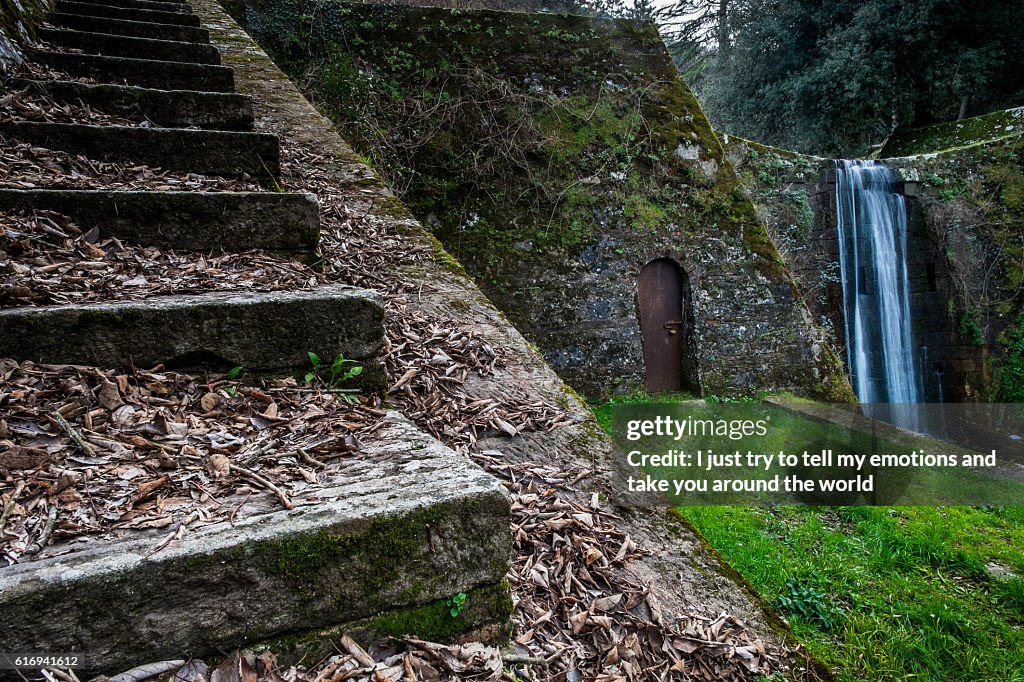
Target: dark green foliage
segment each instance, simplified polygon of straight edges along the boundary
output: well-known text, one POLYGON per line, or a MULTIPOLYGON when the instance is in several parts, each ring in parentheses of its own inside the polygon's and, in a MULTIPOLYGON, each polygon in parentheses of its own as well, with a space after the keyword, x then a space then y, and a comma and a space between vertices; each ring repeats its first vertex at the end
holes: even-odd
POLYGON ((1008 610, 1014 613, 1020 621, 1024 621, 1024 578, 1017 577, 1013 577, 1008 579, 1001 579, 994 582, 991 590, 997 602, 1008 610))
POLYGON ((1024 403, 1024 314, 1018 320, 1017 325, 1012 328, 1005 334, 1007 350, 1007 355, 1000 372, 1000 398, 1002 402, 1017 403, 1024 403))
POLYGON ((728 41, 704 59, 707 66, 697 82, 705 107, 720 129, 789 148, 832 154, 863 153, 868 145, 882 142, 894 125, 915 126, 956 118, 966 97, 969 114, 1020 104, 1024 94, 1024 74, 1018 66, 1024 59, 1024 3, 941 0, 900 1, 894 0, 730 0, 727 31, 717 39, 728 41))
POLYGON ((975 309, 970 311, 964 311, 961 315, 959 326, 959 333, 976 346, 981 346, 984 342, 984 336, 977 319, 981 312, 975 309))

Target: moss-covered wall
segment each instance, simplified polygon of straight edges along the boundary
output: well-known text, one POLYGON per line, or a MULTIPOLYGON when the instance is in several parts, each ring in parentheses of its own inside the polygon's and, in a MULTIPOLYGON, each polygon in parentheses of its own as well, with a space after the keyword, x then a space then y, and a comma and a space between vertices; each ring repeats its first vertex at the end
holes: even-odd
POLYGON ((33 39, 35 27, 42 22, 44 12, 50 5, 50 0, 0 0, 0 73, 21 61, 21 49, 33 39))
MULTIPOLYGON (((933 144, 941 148, 950 143, 952 129, 973 131, 965 146, 938 153, 926 146, 913 147, 929 154, 884 160, 902 177, 908 200, 912 249, 911 285, 921 290, 911 298, 920 320, 918 346, 930 348, 927 377, 934 385, 928 399, 938 400, 938 384, 945 400, 1024 402, 1024 251, 1024 135, 1007 135, 1005 120, 991 115, 912 132, 900 144, 933 144), (981 144, 975 139, 984 128, 994 140, 981 144), (924 269, 930 264, 935 268, 930 287, 924 269)), ((839 348, 843 341, 838 257, 834 245, 834 183, 827 160, 768 147, 740 138, 724 136, 726 149, 807 299, 809 306, 824 327, 839 330, 832 338, 839 348)))
POLYGON ((783 265, 690 90, 682 83, 654 26, 569 16, 348 4, 324 0, 232 0, 227 4, 239 21, 305 89, 508 316, 571 384, 590 395, 641 387, 644 373, 635 282, 642 266, 653 259, 667 257, 681 265, 692 288, 692 330, 691 384, 710 394, 740 394, 779 388, 838 398, 849 395, 834 358, 819 341, 783 265))
POLYGON ((987 143, 1011 137, 1019 136, 1024 130, 1024 106, 995 112, 981 116, 913 129, 897 129, 880 150, 879 155, 889 158, 935 153, 947 150, 953 150, 981 143, 987 143))
POLYGON ((1024 402, 1024 261, 1024 136, 1019 135, 981 144, 975 144, 936 155, 893 159, 888 162, 900 171, 904 179, 920 188, 921 202, 927 226, 946 259, 951 278, 951 294, 948 306, 949 317, 964 345, 973 349, 972 375, 967 377, 968 398, 990 401, 1024 402))

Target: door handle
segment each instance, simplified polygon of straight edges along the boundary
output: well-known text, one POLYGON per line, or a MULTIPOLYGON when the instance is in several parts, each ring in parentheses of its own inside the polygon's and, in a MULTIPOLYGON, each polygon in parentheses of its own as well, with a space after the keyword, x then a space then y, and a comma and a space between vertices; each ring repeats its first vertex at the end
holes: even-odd
POLYGON ((674 335, 678 333, 678 329, 684 324, 682 320, 672 320, 664 323, 663 328, 667 330, 670 335, 674 335))

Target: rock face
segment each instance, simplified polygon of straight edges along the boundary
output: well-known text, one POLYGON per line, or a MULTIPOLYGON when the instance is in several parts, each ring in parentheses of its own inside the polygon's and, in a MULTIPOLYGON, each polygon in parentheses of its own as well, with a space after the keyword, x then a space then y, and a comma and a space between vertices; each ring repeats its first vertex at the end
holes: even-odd
POLYGON ((21 62, 23 58, 22 51, 26 43, 30 41, 36 28, 42 21, 44 11, 52 4, 47 0, 0 0, 0 73, 21 62))
MULTIPOLYGON (((1021 249, 1020 206, 1024 204, 1024 168, 1020 160, 1024 136, 1007 137, 1003 120, 1014 118, 1016 109, 963 122, 964 129, 976 131, 995 121, 999 124, 988 142, 946 150, 941 153, 884 160, 899 175, 908 211, 908 276, 915 345, 920 350, 926 402, 995 401, 1005 386, 1003 371, 1015 372, 1012 347, 1024 305, 1018 293, 1021 269, 1017 258, 1008 255, 1021 249)), ((837 349, 845 344, 835 213, 836 192, 834 164, 827 160, 770 147, 732 136, 725 136, 726 151, 752 195, 815 318, 828 333, 837 349)), ((949 145, 951 123, 904 134, 903 139, 949 145)), ((1020 395, 1001 396, 1006 400, 1020 400, 1020 395)))
POLYGON ((489 296, 571 385, 591 395, 643 387, 645 380, 643 337, 667 333, 660 323, 644 331, 644 301, 638 294, 639 273, 652 261, 667 259, 677 268, 682 291, 673 331, 683 337, 680 388, 704 393, 733 395, 780 388, 840 400, 850 396, 838 362, 820 339, 784 267, 691 92, 680 79, 654 27, 576 17, 331 3, 309 23, 294 0, 248 0, 233 5, 235 15, 294 77, 317 68, 328 77, 305 80, 349 139, 387 172, 388 163, 416 170, 390 178, 414 213, 466 267, 489 296), (368 117, 402 139, 395 147, 376 147, 360 122, 368 117), (404 119, 400 111, 433 110, 430 120, 404 119), (493 107, 476 111, 472 102, 492 99, 493 107), (288 41, 307 35, 301 49, 288 41), (405 105, 388 108, 398 97, 405 105))

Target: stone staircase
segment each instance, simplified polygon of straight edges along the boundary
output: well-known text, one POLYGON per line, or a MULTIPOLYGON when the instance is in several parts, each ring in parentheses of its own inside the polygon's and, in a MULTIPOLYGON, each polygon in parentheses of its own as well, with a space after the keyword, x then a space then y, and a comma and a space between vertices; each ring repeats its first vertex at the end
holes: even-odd
MULTIPOLYGON (((217 65, 221 58, 186 5, 138 0, 106 0, 102 3, 60 3, 56 16, 111 31, 110 15, 126 16, 117 34, 42 27, 39 36, 58 48, 82 52, 32 51, 31 58, 76 76, 85 74, 103 84, 93 85, 67 81, 32 81, 27 84, 59 100, 79 102, 100 111, 148 121, 167 127, 106 126, 24 121, 0 123, 0 136, 91 158, 118 160, 186 172, 233 177, 257 177, 273 183, 280 172, 280 146, 277 136, 252 132, 253 118, 250 98, 233 94, 232 70, 217 65), (171 17, 191 24, 198 42, 133 37, 141 29, 143 35, 163 35, 166 24, 133 20, 171 17), (177 89, 178 82, 209 89, 208 80, 189 80, 195 69, 217 68, 215 81, 228 92, 177 89), (171 87, 150 88, 154 71, 171 87), (146 16, 159 7, 159 16, 146 16)), ((254 294, 242 297, 213 294, 165 297, 160 302, 0 310, 0 355, 53 363, 69 362, 118 367, 130 358, 142 365, 203 357, 224 367, 242 366, 259 371, 296 371, 308 366, 307 350, 328 358, 340 353, 377 370, 366 375, 381 378, 378 358, 383 342, 383 313, 379 297, 366 291, 337 286, 322 291, 254 294), (247 336, 230 333, 256 323, 257 330, 280 318, 285 346, 274 350, 263 337, 246 343, 247 336)), ((86 230, 99 225, 102 237, 113 236, 144 246, 205 251, 215 248, 242 250, 260 248, 312 262, 319 238, 317 203, 309 196, 295 193, 83 192, 44 190, 0 190, 0 209, 52 210, 70 216, 86 230)), ((169 26, 176 39, 179 26, 169 26)))
MULTIPOLYGON (((418 430, 395 412, 365 446, 366 451, 392 453, 342 480, 330 481, 334 502, 264 513, 237 523, 207 525, 158 556, 151 556, 154 536, 144 533, 89 545, 85 552, 71 548, 0 570, 0 648, 6 651, 78 651, 90 656, 89 668, 109 672, 149 661, 222 652, 274 637, 330 627, 396 610, 424 608, 460 592, 487 595, 466 625, 481 626, 501 619, 510 546, 508 497, 497 481, 418 430), (309 552, 318 551, 312 573, 299 576, 281 562, 286 549, 310 564, 309 552)), ((232 69, 220 65, 220 55, 188 4, 143 0, 57 1, 38 37, 53 47, 26 50, 26 59, 72 77, 93 79, 96 83, 22 78, 9 85, 123 118, 149 122, 141 126, 13 121, 0 123, 2 138, 99 160, 114 160, 191 173, 257 180, 277 191, 282 158, 277 136, 253 132, 253 107, 249 97, 235 94, 232 69)), ((387 384, 381 357, 385 341, 383 302, 377 293, 337 283, 307 290, 272 292, 218 292, 161 295, 140 300, 0 309, 0 357, 48 364, 225 369, 241 366, 255 373, 294 374, 309 368, 308 351, 330 359, 339 353, 365 367, 359 379, 364 390, 382 390, 387 384)), ((52 211, 69 217, 84 230, 136 245, 196 252, 261 250, 309 264, 317 262, 320 210, 313 195, 283 192, 122 191, 0 188, 0 211, 52 211)))

